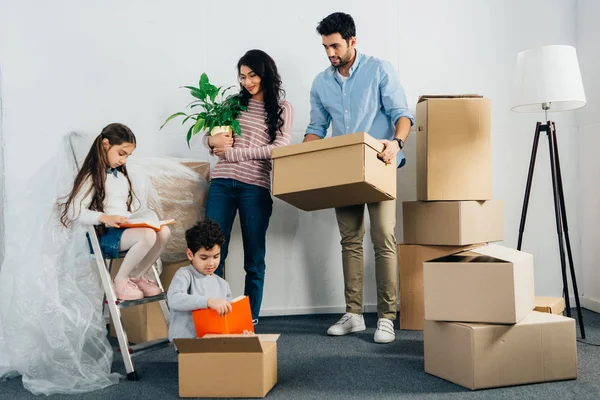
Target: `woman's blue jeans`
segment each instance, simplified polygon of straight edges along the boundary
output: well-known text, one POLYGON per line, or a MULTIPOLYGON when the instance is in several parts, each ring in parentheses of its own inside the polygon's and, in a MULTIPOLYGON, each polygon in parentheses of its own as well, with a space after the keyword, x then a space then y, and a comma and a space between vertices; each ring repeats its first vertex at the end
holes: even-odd
POLYGON ((249 296, 253 320, 258 318, 262 301, 265 274, 266 234, 272 212, 272 200, 269 190, 261 186, 247 184, 233 179, 216 178, 211 180, 206 210, 206 217, 218 223, 225 236, 225 243, 221 250, 221 261, 215 273, 219 276, 223 277, 225 261, 227 256, 232 227, 237 211, 239 215, 244 249, 244 268, 246 273, 244 294, 249 296))

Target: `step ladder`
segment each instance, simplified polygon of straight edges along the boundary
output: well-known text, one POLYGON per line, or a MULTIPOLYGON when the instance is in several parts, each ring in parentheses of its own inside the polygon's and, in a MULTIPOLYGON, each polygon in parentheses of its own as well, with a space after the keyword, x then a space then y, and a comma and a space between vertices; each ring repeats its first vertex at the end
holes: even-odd
MULTIPOLYGON (((101 251, 96 229, 91 225, 87 230, 92 248, 95 261, 102 283, 104 294, 103 315, 107 305, 116 334, 119 346, 117 350, 121 353, 127 374, 128 380, 134 381, 139 380, 139 376, 134 367, 133 361, 133 357, 158 348, 162 348, 171 345, 167 337, 154 340, 134 345, 130 345, 124 328, 121 319, 121 309, 150 303, 158 301, 167 326, 169 325, 169 311, 164 290, 155 264, 150 269, 154 279, 164 292, 158 295, 137 300, 131 300, 127 301, 119 300, 116 296, 110 275, 113 259, 104 256, 101 251)), ((79 163, 76 154, 73 140, 82 137, 76 133, 72 133, 69 137, 69 143, 75 163, 79 169, 79 163)), ((124 257, 128 252, 119 252, 119 258, 124 257)))

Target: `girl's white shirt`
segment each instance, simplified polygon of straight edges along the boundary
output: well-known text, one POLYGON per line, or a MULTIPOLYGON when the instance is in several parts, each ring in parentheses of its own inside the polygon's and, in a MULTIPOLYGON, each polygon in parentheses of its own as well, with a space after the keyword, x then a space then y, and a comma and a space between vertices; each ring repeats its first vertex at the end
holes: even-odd
MULTIPOLYGON (((107 174, 105 184, 104 214, 111 215, 120 215, 128 218, 132 213, 128 210, 127 203, 130 191, 129 183, 125 175, 118 171, 116 177, 112 174, 107 174)), ((72 210, 72 220, 85 225, 98 225, 102 223, 98 220, 103 213, 90 210, 89 207, 92 201, 94 193, 93 188, 90 192, 93 183, 91 177, 88 177, 78 194, 74 199, 72 210)), ((135 195, 133 197, 131 210, 136 211, 140 208, 140 204, 135 195)))

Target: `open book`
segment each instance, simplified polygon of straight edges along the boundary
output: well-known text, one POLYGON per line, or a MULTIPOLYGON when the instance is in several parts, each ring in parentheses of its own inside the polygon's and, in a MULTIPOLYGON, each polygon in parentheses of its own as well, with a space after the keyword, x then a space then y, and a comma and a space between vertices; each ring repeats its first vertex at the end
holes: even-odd
POLYGON ((196 331, 196 336, 200 338, 207 334, 240 334, 246 330, 254 333, 254 325, 253 325, 249 299, 247 296, 240 296, 230 301, 233 308, 231 312, 222 317, 213 309, 200 309, 192 311, 192 316, 196 331))
POLYGON ((156 231, 160 231, 161 228, 165 225, 176 223, 174 219, 163 220, 159 220, 155 212, 148 210, 143 210, 145 211, 140 211, 133 214, 128 218, 128 222, 120 224, 119 227, 124 228, 150 228, 156 231))

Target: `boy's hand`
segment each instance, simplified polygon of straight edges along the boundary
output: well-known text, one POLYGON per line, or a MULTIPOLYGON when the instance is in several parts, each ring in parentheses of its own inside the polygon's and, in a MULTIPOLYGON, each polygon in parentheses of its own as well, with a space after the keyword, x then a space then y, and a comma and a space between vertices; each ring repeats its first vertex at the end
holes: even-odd
POLYGON ((126 217, 117 215, 112 215, 102 214, 99 218, 99 222, 103 223, 111 227, 118 228, 121 226, 119 225, 125 223, 129 220, 126 217))
POLYGON ((251 331, 247 330, 243 330, 242 333, 244 335, 254 335, 255 333, 251 331))
POLYGON ((224 316, 228 313, 232 311, 232 308, 231 303, 226 300, 223 299, 209 298, 207 303, 208 307, 209 308, 215 310, 220 316, 224 316))

